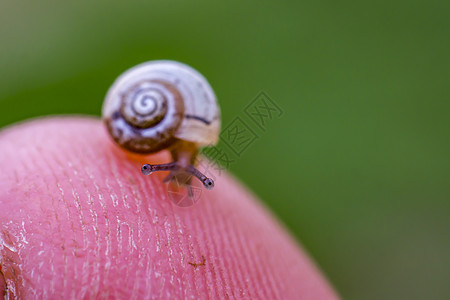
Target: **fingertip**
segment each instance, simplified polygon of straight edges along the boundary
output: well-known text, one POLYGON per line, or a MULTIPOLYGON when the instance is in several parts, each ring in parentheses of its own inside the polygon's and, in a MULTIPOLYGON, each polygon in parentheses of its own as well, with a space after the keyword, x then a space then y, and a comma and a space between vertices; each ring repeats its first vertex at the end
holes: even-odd
POLYGON ((0 266, 0 297, 4 299, 6 299, 6 295, 7 287, 4 275, 2 270, 1 263, 0 266))
POLYGON ((143 176, 140 170, 143 165, 169 162, 170 158, 167 152, 145 157, 124 152, 112 143, 99 119, 89 118, 51 118, 38 120, 10 128, 0 133, 0 168, 5 171, 0 173, 0 222, 3 229, 0 238, 6 233, 11 237, 12 247, 17 250, 24 279, 24 284, 14 286, 23 298, 50 295, 62 298, 136 297, 141 298, 147 295, 168 295, 174 298, 237 298, 296 299, 337 299, 336 295, 309 258, 255 197, 228 175, 213 174, 218 183, 214 190, 201 189, 197 204, 184 209, 174 204, 161 175, 143 176))

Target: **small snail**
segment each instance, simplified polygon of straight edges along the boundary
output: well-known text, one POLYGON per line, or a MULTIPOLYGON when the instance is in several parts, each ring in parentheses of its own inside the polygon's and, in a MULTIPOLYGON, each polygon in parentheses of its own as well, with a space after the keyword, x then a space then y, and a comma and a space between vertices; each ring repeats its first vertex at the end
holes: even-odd
POLYGON ((144 62, 128 70, 115 81, 108 91, 102 110, 102 115, 108 131, 115 142, 121 147, 131 152, 145 154, 154 153, 164 149, 170 150, 173 159, 171 163, 154 165, 146 164, 142 166, 141 171, 145 176, 157 171, 170 171, 169 175, 164 179, 166 183, 173 180, 187 187, 189 195, 192 196, 191 183, 192 175, 198 178, 208 190, 214 187, 214 181, 207 177, 193 166, 200 147, 217 144, 220 128, 220 112, 214 92, 205 78, 198 72, 192 68, 179 62, 164 60, 144 62))

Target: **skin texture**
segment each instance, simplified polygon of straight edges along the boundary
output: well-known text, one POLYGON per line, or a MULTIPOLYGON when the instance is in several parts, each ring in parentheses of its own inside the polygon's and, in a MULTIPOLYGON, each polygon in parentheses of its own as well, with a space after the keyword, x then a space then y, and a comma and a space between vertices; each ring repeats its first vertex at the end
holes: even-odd
POLYGON ((0 290, 11 298, 32 299, 105 299, 109 298, 140 299, 338 299, 335 293, 306 254, 253 195, 227 174, 216 174, 216 187, 210 191, 203 190, 199 201, 194 206, 183 208, 173 205, 167 195, 167 186, 162 183, 165 172, 144 177, 139 170, 143 163, 161 163, 171 161, 167 151, 145 157, 128 154, 111 142, 100 120, 92 118, 72 117, 60 117, 35 120, 8 128, 0 132, 0 240, 0 290))

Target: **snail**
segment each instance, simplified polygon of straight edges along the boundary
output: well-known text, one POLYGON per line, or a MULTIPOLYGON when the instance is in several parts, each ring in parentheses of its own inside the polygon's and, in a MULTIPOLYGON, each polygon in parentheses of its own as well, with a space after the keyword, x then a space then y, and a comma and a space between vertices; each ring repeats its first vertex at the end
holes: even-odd
POLYGON ((134 153, 147 154, 155 153, 167 148, 172 156, 173 162, 162 164, 144 164, 141 169, 142 174, 149 175, 156 171, 170 171, 164 182, 174 181, 188 188, 188 193, 192 197, 191 180, 192 176, 198 178, 203 184, 206 189, 213 189, 214 181, 195 168, 195 160, 201 147, 217 144, 220 128, 220 110, 214 93, 208 82, 199 72, 187 65, 178 62, 166 60, 158 60, 143 63, 131 68, 118 77, 108 91, 102 109, 102 118, 111 137, 121 148, 134 153))

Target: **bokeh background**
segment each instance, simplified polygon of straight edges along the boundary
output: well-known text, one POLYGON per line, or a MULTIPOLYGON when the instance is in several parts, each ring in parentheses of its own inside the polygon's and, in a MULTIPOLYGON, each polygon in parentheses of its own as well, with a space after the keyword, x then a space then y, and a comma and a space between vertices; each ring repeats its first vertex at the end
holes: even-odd
POLYGON ((344 299, 450 299, 450 96, 450 1, 235 1, 1 1, 0 8, 0 128, 31 117, 53 114, 89 114, 98 116, 106 90, 117 76, 127 68, 144 61, 156 59, 174 59, 192 65, 207 77, 219 98, 225 125, 243 113, 243 109, 262 89, 285 111, 282 116, 269 122, 265 132, 255 129, 259 137, 229 169, 261 198, 306 248, 344 299))

